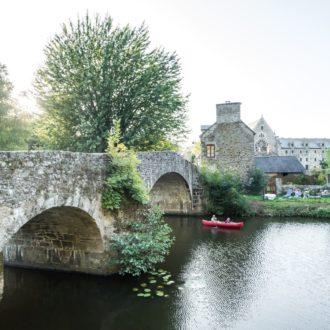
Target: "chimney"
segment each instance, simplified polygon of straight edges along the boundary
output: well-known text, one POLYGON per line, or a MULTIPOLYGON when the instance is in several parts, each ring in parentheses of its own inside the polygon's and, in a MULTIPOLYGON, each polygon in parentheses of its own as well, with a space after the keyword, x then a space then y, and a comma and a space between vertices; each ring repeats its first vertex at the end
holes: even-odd
POLYGON ((240 107, 241 103, 239 102, 231 102, 227 101, 226 103, 218 104, 216 105, 217 113, 217 122, 218 124, 223 123, 231 123, 240 121, 240 107))

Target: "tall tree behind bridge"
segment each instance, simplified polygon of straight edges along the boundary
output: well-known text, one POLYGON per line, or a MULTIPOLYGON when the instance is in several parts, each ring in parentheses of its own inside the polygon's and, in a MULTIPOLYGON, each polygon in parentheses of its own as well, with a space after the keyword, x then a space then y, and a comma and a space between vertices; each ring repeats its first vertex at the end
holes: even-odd
POLYGON ((27 114, 20 110, 12 96, 13 86, 9 79, 8 74, 7 67, 0 63, 0 150, 11 150, 26 149, 27 145, 26 140, 30 132, 30 119, 27 114))
POLYGON ((76 23, 71 22, 62 26, 62 31, 51 40, 45 49, 46 61, 37 73, 35 85, 40 104, 44 111, 35 133, 45 143, 47 147, 80 151, 103 152, 106 148, 108 135, 114 120, 121 120, 122 143, 137 150, 155 150, 168 145, 169 138, 182 137, 187 131, 185 124, 187 97, 181 94, 181 68, 177 55, 168 53, 162 48, 150 49, 149 33, 144 25, 134 29, 127 25, 123 27, 114 27, 112 19, 108 16, 101 20, 99 16, 91 19, 88 14, 82 19, 78 19, 76 23))

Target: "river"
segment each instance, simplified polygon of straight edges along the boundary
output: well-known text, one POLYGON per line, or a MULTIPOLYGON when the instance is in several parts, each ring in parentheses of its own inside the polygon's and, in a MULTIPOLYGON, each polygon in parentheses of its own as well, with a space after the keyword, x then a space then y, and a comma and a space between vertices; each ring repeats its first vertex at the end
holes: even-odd
POLYGON ((131 290, 148 280, 117 276, 104 277, 8 268, 0 269, 0 329, 13 330, 60 330, 151 329, 202 329, 330 329, 330 220, 294 219, 290 220, 268 219, 252 219, 247 221, 242 231, 204 228, 196 218, 188 217, 170 217, 166 219, 173 229, 176 241, 166 261, 161 267, 171 273, 175 282, 166 288, 167 298, 162 297, 144 298, 139 297, 131 290))

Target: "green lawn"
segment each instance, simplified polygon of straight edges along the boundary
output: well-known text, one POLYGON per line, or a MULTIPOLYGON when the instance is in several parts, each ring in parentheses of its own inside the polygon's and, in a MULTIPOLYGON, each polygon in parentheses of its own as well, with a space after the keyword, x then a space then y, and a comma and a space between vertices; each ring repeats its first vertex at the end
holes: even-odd
POLYGON ((292 217, 296 216, 303 217, 330 218, 330 197, 312 198, 291 198, 277 197, 273 200, 263 200, 262 196, 258 196, 246 195, 246 197, 250 203, 253 210, 253 213, 257 216, 286 217, 292 217))

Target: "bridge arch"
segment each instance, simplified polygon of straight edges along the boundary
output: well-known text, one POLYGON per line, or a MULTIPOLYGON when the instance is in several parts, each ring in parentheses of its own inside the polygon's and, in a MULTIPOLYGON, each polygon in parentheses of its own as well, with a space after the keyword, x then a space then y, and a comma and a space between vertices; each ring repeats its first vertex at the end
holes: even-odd
POLYGON ((160 207, 168 214, 185 214, 191 212, 192 208, 192 198, 190 190, 189 185, 183 176, 175 172, 170 172, 164 174, 157 180, 153 186, 150 191, 150 204, 156 206, 156 205, 160 207))
POLYGON ((4 248, 4 258, 5 264, 10 265, 33 268, 54 269, 61 270, 97 273, 97 261, 104 256, 104 245, 100 230, 92 217, 87 212, 75 207, 61 206, 48 209, 34 217, 26 223, 9 239, 4 248))

